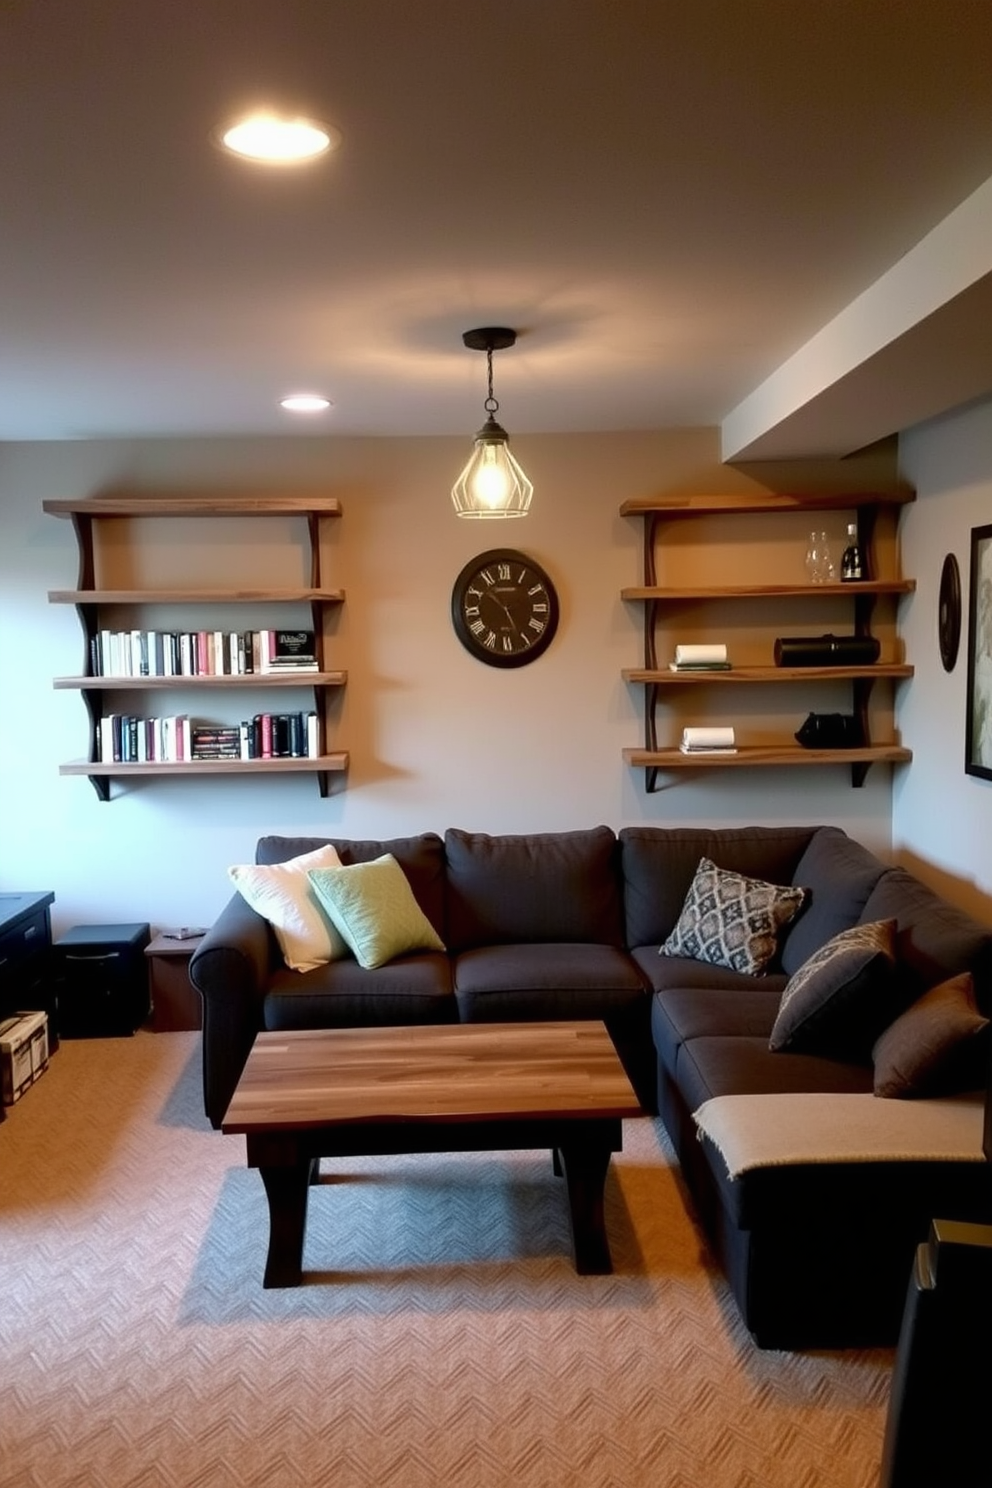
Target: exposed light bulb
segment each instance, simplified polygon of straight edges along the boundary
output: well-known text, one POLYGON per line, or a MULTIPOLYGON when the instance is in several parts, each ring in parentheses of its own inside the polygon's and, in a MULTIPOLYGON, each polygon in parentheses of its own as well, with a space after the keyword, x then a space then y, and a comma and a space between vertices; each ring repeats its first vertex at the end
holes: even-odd
POLYGON ((471 479, 471 487, 479 503, 490 510, 505 506, 510 483, 507 472, 499 456, 501 452, 505 452, 505 446, 484 445, 482 453, 482 458, 471 479))

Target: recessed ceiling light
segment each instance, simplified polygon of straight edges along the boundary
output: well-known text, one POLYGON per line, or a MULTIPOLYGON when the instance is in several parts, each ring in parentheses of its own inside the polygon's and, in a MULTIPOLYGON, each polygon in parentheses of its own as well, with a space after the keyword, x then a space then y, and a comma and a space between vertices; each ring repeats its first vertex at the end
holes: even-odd
POLYGON ((304 118, 282 118, 270 113, 257 113, 215 131, 215 139, 224 148, 242 157, 268 164, 294 164, 313 159, 338 145, 341 139, 341 133, 328 124, 304 118))
POLYGON ((315 413, 324 411, 331 406, 331 401, 322 395, 306 393, 301 393, 288 396, 280 400, 280 406, 288 411, 300 413, 315 413))

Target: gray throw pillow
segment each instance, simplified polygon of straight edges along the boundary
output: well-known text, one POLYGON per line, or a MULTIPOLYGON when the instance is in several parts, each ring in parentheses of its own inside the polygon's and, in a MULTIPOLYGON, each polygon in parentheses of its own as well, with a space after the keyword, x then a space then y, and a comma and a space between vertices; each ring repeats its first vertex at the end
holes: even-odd
POLYGON ((777 953, 779 933, 799 912, 806 900, 806 889, 772 884, 717 867, 710 859, 701 857, 678 921, 660 950, 661 955, 686 957, 747 974, 762 974, 777 953))
POLYGON ((873 1047, 874 1093, 883 1098, 902 1098, 978 1087, 983 1083, 986 1046, 985 1034, 990 1021, 979 1013, 975 1001, 972 975, 966 971, 929 990, 903 1013, 881 1035, 873 1047))
POLYGON ((896 922, 892 919, 855 926, 838 934, 810 956, 786 984, 769 1041, 773 1052, 800 1052, 868 1061, 875 1040, 895 1013, 891 998, 896 922))

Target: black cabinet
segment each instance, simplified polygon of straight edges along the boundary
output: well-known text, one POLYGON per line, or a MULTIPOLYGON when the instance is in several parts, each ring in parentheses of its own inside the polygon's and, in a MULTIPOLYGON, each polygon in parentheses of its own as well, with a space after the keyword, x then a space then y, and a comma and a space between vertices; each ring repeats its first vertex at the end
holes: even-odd
POLYGON ((69 1038, 131 1035, 147 1020, 150 1011, 147 964, 144 953, 151 937, 148 923, 78 926, 65 933, 53 946, 58 1005, 59 1035, 69 1038))
POLYGON ((0 1020, 16 1012, 44 1010, 49 1014, 49 1038, 54 1045, 54 1024, 55 996, 51 980, 51 941, 50 908, 55 896, 53 892, 0 892, 0 1020))

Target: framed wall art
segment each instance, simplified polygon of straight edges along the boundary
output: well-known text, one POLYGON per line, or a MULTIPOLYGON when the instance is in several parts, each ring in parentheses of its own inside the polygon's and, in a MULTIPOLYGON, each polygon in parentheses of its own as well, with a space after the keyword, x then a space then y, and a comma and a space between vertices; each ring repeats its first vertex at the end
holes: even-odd
POLYGON ((971 530, 970 583, 968 609, 968 657, 965 770, 968 774, 992 780, 992 524, 971 530))

